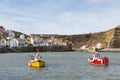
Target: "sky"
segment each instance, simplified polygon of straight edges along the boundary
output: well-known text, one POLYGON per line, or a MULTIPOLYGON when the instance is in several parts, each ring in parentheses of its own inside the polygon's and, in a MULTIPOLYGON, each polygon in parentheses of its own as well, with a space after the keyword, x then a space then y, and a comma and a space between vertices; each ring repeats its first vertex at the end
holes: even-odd
POLYGON ((25 33, 26 34, 53 34, 68 35, 81 34, 98 32, 105 31, 113 28, 119 25, 120 25, 120 4, 119 6, 120 0, 0 0, 0 25, 5 27, 6 29, 13 30, 25 33))

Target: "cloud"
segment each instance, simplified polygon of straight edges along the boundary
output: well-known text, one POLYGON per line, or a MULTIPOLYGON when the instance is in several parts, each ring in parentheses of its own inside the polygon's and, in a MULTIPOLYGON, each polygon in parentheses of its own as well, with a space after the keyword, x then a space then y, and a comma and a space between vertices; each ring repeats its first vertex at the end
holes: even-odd
MULTIPOLYGON (((119 23, 120 19, 116 17, 119 17, 120 17, 119 15, 120 13, 120 11, 114 10, 113 9, 110 13, 110 11, 107 13, 88 13, 90 14, 86 13, 78 13, 72 12, 74 13, 68 12, 66 12, 56 17, 55 22, 54 20, 54 24, 57 24, 55 25, 51 25, 58 28, 55 29, 58 29, 62 32, 64 32, 64 34, 68 34, 83 33, 98 32, 107 30, 112 28, 118 25, 119 25, 119 23)), ((59 30, 55 30, 57 31, 59 30)))
MULTIPOLYGON (((119 20, 120 22, 119 16, 120 18, 119 14, 120 14, 118 0, 113 1, 114 3, 110 3, 112 0, 89 0, 89 2, 94 3, 107 2, 109 2, 111 5, 110 6, 106 3, 105 6, 101 5, 103 6, 96 4, 98 5, 93 5, 83 2, 85 1, 81 0, 78 2, 77 3, 75 2, 76 0, 68 0, 64 2, 64 0, 57 2, 59 1, 54 0, 48 1, 50 0, 46 0, 42 2, 38 2, 41 0, 36 0, 36 2, 31 0, 32 4, 24 4, 21 6, 18 1, 15 5, 10 3, 12 3, 11 1, 7 2, 9 0, 6 0, 6 2, 2 2, 0 4, 0 21, 1 25, 2 25, 9 29, 20 31, 24 33, 30 34, 34 33, 55 34, 75 34, 86 33, 102 31, 110 29, 115 26, 119 25, 119 20), (81 5, 81 3, 80 1, 83 1, 81 5)), ((29 2, 29 0, 24 1, 26 2, 30 3, 29 2)), ((25 2, 23 1, 21 3, 25 2)), ((19 0, 15 0, 17 1, 19 0)))

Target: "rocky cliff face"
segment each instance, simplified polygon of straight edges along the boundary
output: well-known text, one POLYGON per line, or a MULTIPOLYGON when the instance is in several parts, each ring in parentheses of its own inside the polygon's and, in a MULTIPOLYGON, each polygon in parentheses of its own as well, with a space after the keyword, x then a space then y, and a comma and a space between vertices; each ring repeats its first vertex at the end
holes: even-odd
POLYGON ((113 48, 120 48, 120 26, 116 27, 114 30, 114 34, 112 40, 111 38, 110 47, 113 48))
POLYGON ((113 45, 110 45, 114 43, 112 42, 114 35, 115 31, 116 30, 112 29, 105 32, 105 40, 103 40, 107 43, 105 48, 109 48, 113 45))
POLYGON ((87 44, 89 48, 95 47, 95 46, 98 42, 102 43, 102 48, 120 48, 120 26, 118 26, 114 28, 107 31, 95 33, 84 34, 80 35, 72 35, 70 39, 71 42, 72 40, 73 44, 74 49, 80 49, 83 45, 87 44))

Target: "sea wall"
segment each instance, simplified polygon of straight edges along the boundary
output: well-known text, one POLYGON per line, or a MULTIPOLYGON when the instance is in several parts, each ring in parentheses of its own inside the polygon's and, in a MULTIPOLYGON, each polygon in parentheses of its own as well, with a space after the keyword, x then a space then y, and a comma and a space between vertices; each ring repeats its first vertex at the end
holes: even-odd
POLYGON ((38 48, 39 52, 44 52, 51 51, 56 52, 60 51, 58 52, 63 51, 72 51, 72 47, 60 46, 54 46, 50 47, 46 46, 41 46, 37 47, 21 47, 7 48, 0 48, 0 53, 13 53, 18 52, 16 53, 27 52, 36 52, 38 48))

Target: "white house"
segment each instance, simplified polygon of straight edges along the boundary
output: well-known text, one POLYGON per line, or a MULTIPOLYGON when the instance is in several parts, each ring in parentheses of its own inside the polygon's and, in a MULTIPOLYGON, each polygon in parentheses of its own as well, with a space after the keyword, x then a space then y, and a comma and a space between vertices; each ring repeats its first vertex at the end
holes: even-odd
POLYGON ((11 30, 9 32, 8 30, 8 35, 10 39, 13 39, 15 37, 15 33, 11 30))
POLYGON ((33 42, 33 46, 40 46, 43 41, 39 36, 33 36, 33 39, 31 41, 33 42))
POLYGON ((100 42, 96 44, 96 48, 99 49, 103 48, 101 47, 102 45, 100 42))
POLYGON ((18 46, 23 47, 27 47, 28 46, 27 42, 23 39, 19 38, 18 41, 18 46))
POLYGON ((49 46, 49 43, 45 41, 46 42, 43 42, 39 45, 42 46, 49 46))
POLYGON ((20 38, 24 40, 25 39, 25 35, 23 33, 22 35, 21 33, 20 38))
POLYGON ((19 43, 17 39, 14 38, 10 40, 10 48, 14 47, 18 47, 19 45, 19 43))
POLYGON ((0 46, 1 48, 6 47, 7 42, 6 41, 5 39, 1 39, 0 42, 0 46))
POLYGON ((81 49, 86 49, 87 47, 87 45, 83 45, 81 49))

